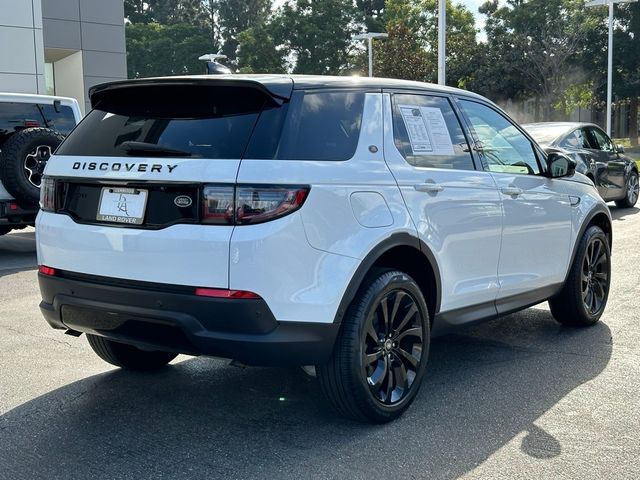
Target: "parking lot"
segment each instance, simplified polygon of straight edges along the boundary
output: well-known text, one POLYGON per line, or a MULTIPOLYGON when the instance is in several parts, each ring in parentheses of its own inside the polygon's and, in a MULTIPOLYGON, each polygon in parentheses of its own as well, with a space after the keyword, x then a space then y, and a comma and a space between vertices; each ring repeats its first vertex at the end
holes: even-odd
POLYGON ((130 373, 111 368, 92 353, 84 338, 74 338, 49 328, 39 314, 34 230, 12 233, 0 238, 0 477, 8 479, 59 478, 442 478, 638 478, 640 474, 640 333, 639 322, 640 209, 622 210, 611 207, 614 218, 613 282, 608 306, 601 323, 584 331, 559 327, 543 305, 433 341, 428 377, 415 404, 399 421, 381 426, 354 424, 333 414, 325 405, 315 380, 298 369, 239 368, 221 360, 179 356, 168 369, 152 374, 130 373))

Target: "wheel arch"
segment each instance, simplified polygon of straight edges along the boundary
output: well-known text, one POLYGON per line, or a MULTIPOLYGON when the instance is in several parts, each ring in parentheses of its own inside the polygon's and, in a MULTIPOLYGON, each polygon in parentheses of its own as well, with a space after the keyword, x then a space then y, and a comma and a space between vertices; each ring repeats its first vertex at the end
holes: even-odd
POLYGON ((612 248, 612 242, 613 238, 612 231, 612 223, 606 206, 602 205, 598 205, 586 216, 577 236, 574 244, 568 271, 565 277, 565 282, 570 272, 571 266, 575 260, 580 241, 585 232, 590 226, 595 225, 601 228, 604 232, 607 238, 610 249, 611 252, 612 248))
POLYGON ((439 269, 435 257, 427 245, 418 238, 408 233, 403 232, 392 235, 372 248, 362 261, 350 281, 339 305, 338 310, 334 319, 334 323, 341 323, 346 312, 366 276, 375 268, 392 268, 401 270, 409 275, 418 283, 427 303, 431 322, 440 309, 441 289, 441 281, 439 269))

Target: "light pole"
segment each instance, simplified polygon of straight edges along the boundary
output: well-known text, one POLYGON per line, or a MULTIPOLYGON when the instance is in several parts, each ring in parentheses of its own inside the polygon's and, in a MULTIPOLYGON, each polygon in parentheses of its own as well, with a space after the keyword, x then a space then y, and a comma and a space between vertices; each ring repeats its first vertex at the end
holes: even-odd
POLYGON ((608 5, 609 9, 608 24, 608 56, 607 79, 607 96, 606 119, 606 131, 609 136, 611 136, 612 92, 612 82, 613 60, 613 31, 614 9, 614 4, 619 3, 632 3, 639 0, 591 0, 584 5, 587 7, 593 7, 597 6, 608 5))
POLYGON ((371 77, 373 76, 373 55, 372 40, 375 38, 387 38, 389 34, 383 33, 377 33, 371 32, 369 33, 358 34, 353 37, 354 40, 368 40, 368 76, 371 77))
POLYGON ((442 85, 446 85, 446 0, 439 0, 438 5, 438 80, 438 84, 442 85))

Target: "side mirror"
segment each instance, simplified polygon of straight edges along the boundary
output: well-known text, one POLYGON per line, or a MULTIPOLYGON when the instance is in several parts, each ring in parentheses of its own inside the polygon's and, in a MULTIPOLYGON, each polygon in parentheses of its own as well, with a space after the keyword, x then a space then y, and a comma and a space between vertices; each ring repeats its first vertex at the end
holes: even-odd
POLYGON ((616 153, 620 153, 620 154, 625 152, 625 150, 623 146, 619 144, 617 144, 616 143, 615 148, 616 153))
POLYGON ((552 152, 548 154, 547 160, 549 177, 553 178, 557 178, 574 175, 576 168, 576 162, 564 154, 557 152, 552 152))

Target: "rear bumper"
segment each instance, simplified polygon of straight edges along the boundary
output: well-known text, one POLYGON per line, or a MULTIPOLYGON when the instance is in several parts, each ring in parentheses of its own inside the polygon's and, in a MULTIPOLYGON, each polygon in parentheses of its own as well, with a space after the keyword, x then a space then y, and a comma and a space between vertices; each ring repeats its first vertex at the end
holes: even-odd
POLYGON ((195 355, 205 355, 235 359, 250 365, 310 365, 326 363, 332 351, 339 325, 303 322, 280 322, 275 319, 265 301, 261 299, 221 299, 195 296, 189 287, 173 287, 142 282, 133 282, 61 272, 55 277, 39 274, 39 283, 43 299, 40 308, 47 322, 54 328, 99 335, 117 341, 141 347, 195 355))

